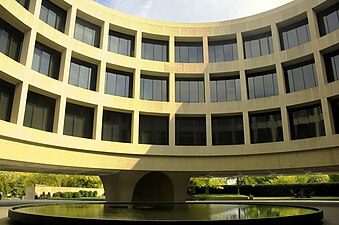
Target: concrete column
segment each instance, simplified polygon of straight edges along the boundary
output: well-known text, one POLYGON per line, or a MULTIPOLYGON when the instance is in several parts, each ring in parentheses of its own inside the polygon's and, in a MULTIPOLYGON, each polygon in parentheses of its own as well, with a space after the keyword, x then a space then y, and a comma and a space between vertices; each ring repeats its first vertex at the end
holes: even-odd
POLYGON ((68 10, 67 15, 65 27, 65 34, 70 36, 72 39, 74 35, 75 24, 76 20, 76 15, 77 9, 74 5, 68 10))
POLYGON ((60 74, 59 78, 62 82, 67 84, 69 79, 70 67, 72 56, 72 50, 68 48, 62 53, 62 54, 60 66, 60 74))
POLYGON ((325 135, 328 136, 335 134, 335 129, 333 121, 333 116, 332 118, 331 114, 332 116, 330 103, 326 98, 321 100, 322 113, 324 122, 325 130, 325 135))
POLYGON ((208 113, 206 115, 206 145, 208 146, 212 146, 212 128, 211 115, 212 114, 208 113))
POLYGON ((149 172, 129 171, 121 171, 111 175, 100 176, 104 185, 106 200, 108 202, 132 202, 134 193, 145 193, 142 191, 146 191, 145 195, 147 195, 151 201, 156 202, 162 202, 161 199, 156 199, 157 194, 161 193, 163 195, 169 194, 174 196, 167 196, 175 202, 184 202, 187 198, 187 192, 189 181, 190 175, 189 173, 171 172, 159 172, 153 173, 149 172), (148 179, 147 178, 148 182, 144 182, 145 186, 137 185, 140 180, 147 176, 151 176, 150 178, 154 175, 154 177, 160 176, 164 177, 171 182, 165 184, 160 182, 156 179, 148 179), (163 190, 159 190, 159 188, 172 189, 174 193, 169 193, 163 190), (172 187, 168 187, 168 185, 172 185, 172 187), (140 189, 136 191, 136 187, 140 189))
POLYGON ((31 68, 31 67, 33 60, 34 51, 36 38, 37 33, 36 30, 32 29, 25 33, 23 42, 20 60, 20 62, 29 68, 31 68))
POLYGON ((169 39, 169 62, 170 62, 174 63, 175 61, 175 40, 174 36, 170 36, 169 39))
POLYGON ((209 58, 208 45, 208 38, 209 37, 205 36, 203 38, 203 53, 204 63, 208 63, 209 62, 209 58))
POLYGON ((204 73, 204 86, 205 94, 204 92, 205 96, 205 102, 209 103, 211 102, 210 99, 210 77, 208 72, 204 73))
POLYGON ((105 192, 106 201, 109 202, 132 202, 132 199, 134 191, 136 184, 141 177, 147 173, 147 172, 122 171, 111 175, 100 176, 104 186, 105 192))
POLYGON ((135 56, 137 59, 141 59, 142 43, 142 33, 141 31, 137 31, 135 38, 135 56))
POLYGON ((238 60, 241 60, 245 58, 244 49, 243 41, 242 36, 242 34, 241 33, 237 33, 236 36, 237 40, 238 54, 238 60))
POLYGON ((28 83, 24 82, 17 85, 16 86, 13 102, 11 117, 11 122, 22 126, 23 125, 25 109, 27 96, 28 88, 28 83))
POLYGON ((100 41, 101 39, 101 45, 100 45, 103 50, 106 51, 108 48, 108 44, 109 28, 109 23, 105 21, 102 25, 101 28, 101 36, 100 41))
POLYGON ((105 61, 101 61, 99 65, 98 64, 97 83, 97 91, 100 93, 104 93, 105 91, 105 84, 106 68, 106 63, 105 61))
POLYGON ((133 94, 133 98, 138 99, 140 99, 140 88, 141 76, 141 72, 139 68, 136 68, 134 74, 134 79, 133 94))
POLYGON ((169 118, 169 145, 171 146, 175 146, 175 113, 170 113, 169 118))
POLYGON ((67 101, 65 96, 61 96, 61 97, 57 99, 56 103, 56 107, 55 111, 56 111, 55 117, 57 118, 57 126, 55 127, 56 131, 57 134, 62 135, 63 135, 64 122, 65 118, 66 102, 67 101))
POLYGON ((100 104, 96 107, 94 115, 93 128, 93 139, 100 141, 101 141, 102 126, 103 110, 103 106, 104 105, 100 104))
POLYGON ((244 70, 241 70, 239 71, 240 79, 241 95, 242 101, 247 100, 248 100, 247 91, 247 86, 246 75, 244 70))
POLYGON ((41 4, 42 4, 42 0, 31 0, 30 3, 29 7, 29 11, 32 12, 32 15, 33 13, 35 17, 39 18, 40 14, 41 4))
POLYGON ((169 102, 174 103, 175 101, 175 75, 174 73, 170 73, 169 76, 169 92, 168 90, 169 96, 169 102))
POLYGON ((243 113, 243 117, 244 139, 244 143, 247 145, 251 144, 250 128, 250 124, 248 111, 244 111, 243 113))
POLYGON ((291 133, 289 124, 289 120, 288 111, 286 107, 281 107, 281 117, 282 121, 283 135, 284 141, 287 142, 290 140, 291 140, 291 133))
POLYGON ((134 112, 132 118, 132 137, 131 137, 133 145, 134 144, 138 144, 139 134, 139 112, 138 110, 134 110, 134 112))

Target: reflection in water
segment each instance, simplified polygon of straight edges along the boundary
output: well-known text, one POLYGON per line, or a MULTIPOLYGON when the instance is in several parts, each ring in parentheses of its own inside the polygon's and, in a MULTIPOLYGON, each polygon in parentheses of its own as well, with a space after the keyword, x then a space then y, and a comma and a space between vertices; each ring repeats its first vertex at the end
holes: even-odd
POLYGON ((49 205, 24 207, 15 210, 15 211, 34 214, 66 217, 89 218, 104 219, 127 220, 228 220, 251 219, 269 218, 308 214, 316 212, 312 209, 284 206, 250 205, 220 204, 138 204, 134 205, 130 204, 64 204, 62 205, 49 205))

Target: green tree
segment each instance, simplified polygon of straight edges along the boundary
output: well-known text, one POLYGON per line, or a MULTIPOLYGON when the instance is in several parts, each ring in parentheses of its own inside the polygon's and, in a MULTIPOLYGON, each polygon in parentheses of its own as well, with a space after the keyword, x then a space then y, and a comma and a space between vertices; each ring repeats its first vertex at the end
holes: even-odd
POLYGON ((339 182, 339 174, 332 174, 328 175, 329 177, 329 182, 339 182))
POLYGON ((209 194, 210 188, 223 189, 223 185, 227 184, 226 183, 226 179, 224 178, 215 178, 203 177, 200 177, 196 178, 191 178, 190 180, 191 184, 200 188, 205 188, 205 194, 209 194))

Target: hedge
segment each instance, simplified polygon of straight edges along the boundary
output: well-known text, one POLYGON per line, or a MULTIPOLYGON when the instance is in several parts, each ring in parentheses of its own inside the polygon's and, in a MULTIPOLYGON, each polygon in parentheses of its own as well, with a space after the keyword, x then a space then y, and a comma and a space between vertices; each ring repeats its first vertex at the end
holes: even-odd
MULTIPOLYGON (((267 185, 255 185, 257 186, 244 185, 240 187, 240 194, 245 195, 252 195, 258 197, 284 197, 293 196, 291 189, 295 194, 303 190, 305 194, 311 193, 312 196, 332 196, 339 197, 339 183, 317 183, 315 184, 289 184, 267 185)), ((234 185, 227 185, 220 189, 210 188, 209 193, 212 194, 237 194, 237 187, 234 185)), ((206 189, 202 188, 195 187, 195 193, 189 193, 192 194, 204 194, 206 189)))

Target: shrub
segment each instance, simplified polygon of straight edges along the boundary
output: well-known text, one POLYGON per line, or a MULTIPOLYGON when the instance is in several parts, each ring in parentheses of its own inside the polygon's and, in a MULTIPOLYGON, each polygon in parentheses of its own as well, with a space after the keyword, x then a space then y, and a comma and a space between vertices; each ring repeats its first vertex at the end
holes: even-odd
POLYGON ((62 198, 69 198, 69 196, 68 192, 63 192, 61 195, 62 198))
POLYGON ((84 198, 84 192, 85 191, 81 190, 79 192, 82 198, 83 196, 84 198))
POLYGON ((93 197, 97 197, 98 196, 98 192, 97 191, 93 191, 93 197))
POLYGON ((81 198, 81 194, 78 192, 73 192, 72 194, 74 195, 71 197, 76 198, 81 198))
POLYGON ((88 191, 88 197, 93 197, 93 192, 92 191, 88 191))
POLYGON ((53 192, 53 197, 61 197, 61 194, 63 193, 59 192, 55 192, 54 194, 53 192))

